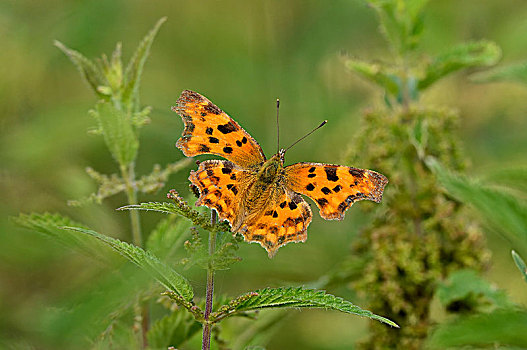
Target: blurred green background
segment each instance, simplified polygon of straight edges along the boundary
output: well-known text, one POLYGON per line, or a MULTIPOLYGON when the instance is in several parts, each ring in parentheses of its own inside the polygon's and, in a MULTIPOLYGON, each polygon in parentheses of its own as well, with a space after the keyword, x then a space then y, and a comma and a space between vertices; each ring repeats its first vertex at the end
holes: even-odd
MULTIPOLYGON (((126 203, 123 195, 112 197, 101 205, 92 204, 79 208, 67 207, 66 200, 82 198, 97 189, 84 170, 88 165, 103 173, 118 172, 100 137, 87 135, 86 130, 95 123, 86 113, 97 101, 66 56, 52 44, 56 39, 92 58, 111 53, 117 41, 122 41, 125 58, 129 57, 140 40, 160 17, 168 16, 155 41, 143 75, 141 89, 142 103, 153 107, 151 124, 142 130, 137 168, 138 175, 149 172, 154 163, 165 164, 184 157, 174 145, 183 128, 182 120, 170 110, 183 88, 201 92, 238 121, 261 145, 268 157, 276 151, 275 98, 281 99, 281 139, 284 147, 326 118, 329 122, 324 128, 288 152, 286 162, 309 161, 339 163, 359 125, 361 110, 382 103, 381 92, 346 70, 338 54, 342 53, 366 59, 389 60, 390 53, 379 32, 375 13, 362 1, 167 1, 45 1, 9 0, 0 2, 0 226, 0 339, 24 348, 53 349, 61 344, 60 333, 46 322, 46 315, 63 301, 83 292, 104 267, 34 233, 16 228, 6 219, 21 212, 62 212, 114 238, 129 239, 129 215, 113 210, 126 203)), ((422 96, 423 103, 458 108, 462 116, 461 137, 471 164, 469 174, 482 174, 497 168, 526 166, 527 142, 527 88, 510 83, 472 84, 465 73, 447 77, 422 96)), ((286 245, 271 261, 259 246, 242 244, 239 254, 244 260, 231 269, 217 274, 216 292, 234 295, 257 288, 311 282, 340 261, 365 221, 358 204, 341 223, 324 221, 315 213, 307 243, 286 245)), ((461 42, 483 39, 493 40, 503 49, 503 64, 527 60, 527 3, 521 0, 463 1, 431 1, 426 12, 422 51, 434 54, 461 42)), ((294 312, 275 334, 268 349, 284 349, 290 344, 307 349, 347 349, 364 336, 369 321, 334 312, 312 311, 294 312)), ((510 257, 508 244, 489 230, 488 241, 494 255, 488 279, 507 290, 513 301, 526 305, 525 288, 510 257)), ((187 170, 173 176, 166 188, 154 195, 140 197, 140 201, 162 200, 170 187, 187 194, 187 170)), ((199 292, 205 289, 205 273, 191 270, 189 279, 199 292)), ((147 233, 162 216, 146 213, 142 217, 147 233)), ((369 164, 352 164, 367 169, 369 164)), ((334 291, 338 296, 350 291, 334 291)))

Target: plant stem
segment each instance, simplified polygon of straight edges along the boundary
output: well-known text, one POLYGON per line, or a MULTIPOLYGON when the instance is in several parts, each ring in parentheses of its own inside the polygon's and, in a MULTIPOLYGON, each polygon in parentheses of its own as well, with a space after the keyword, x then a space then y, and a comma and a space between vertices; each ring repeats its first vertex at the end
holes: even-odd
MULTIPOLYGON (((121 166, 121 173, 126 185, 126 192, 129 205, 133 205, 137 204, 137 189, 135 185, 135 176, 134 163, 130 163, 128 167, 124 166, 121 166)), ((142 234, 141 230, 140 219, 138 211, 132 210, 129 213, 131 222, 132 234, 133 243, 139 247, 143 246, 142 234)))
MULTIPOLYGON (((214 271, 210 263, 207 270, 206 302, 204 317, 205 321, 203 327, 202 350, 210 350, 211 330, 211 324, 207 321, 209 321, 209 317, 212 311, 213 302, 214 280, 214 271)), ((216 236, 216 232, 212 231, 209 231, 209 256, 213 255, 215 250, 216 236)), ((211 224, 215 226, 217 219, 217 214, 215 210, 211 210, 211 224)))
MULTIPOLYGON (((137 204, 137 189, 135 185, 135 168, 134 170, 135 163, 133 162, 128 165, 120 165, 121 174, 126 184, 126 193, 129 206, 137 204)), ((138 211, 133 210, 129 212, 129 213, 131 223, 132 237, 133 244, 139 247, 143 246, 140 218, 138 211)), ((146 349, 148 345, 146 335, 149 328, 149 309, 147 304, 143 304, 140 311, 141 321, 141 334, 142 348, 146 349)))

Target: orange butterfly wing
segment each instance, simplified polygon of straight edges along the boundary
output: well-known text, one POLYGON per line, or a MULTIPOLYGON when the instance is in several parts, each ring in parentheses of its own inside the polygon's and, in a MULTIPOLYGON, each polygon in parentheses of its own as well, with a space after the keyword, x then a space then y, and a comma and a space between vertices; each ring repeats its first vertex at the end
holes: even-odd
POLYGON ((266 159, 260 146, 243 128, 219 108, 206 98, 198 93, 188 90, 184 90, 177 101, 177 106, 171 108, 182 117, 185 127, 181 138, 177 141, 176 145, 188 157, 203 154, 214 154, 225 158, 245 168, 261 163, 266 159))
POLYGON ((299 194, 287 189, 280 185, 270 188, 267 198, 263 196, 267 201, 262 211, 258 211, 253 213, 249 213, 245 221, 247 223, 241 227, 240 231, 244 236, 246 241, 253 242, 258 242, 261 246, 267 250, 269 257, 272 257, 280 247, 290 242, 304 242, 307 238, 307 229, 312 219, 312 213, 309 205, 299 194))
POLYGON ((203 205, 216 210, 221 220, 228 220, 233 226, 239 214, 243 196, 246 190, 255 180, 254 175, 246 171, 229 161, 221 160, 208 160, 200 163, 198 170, 191 172, 189 178, 192 184, 198 187, 200 193, 200 197, 196 203, 197 206, 203 205))
POLYGON ((287 186, 292 190, 307 196, 314 200, 320 210, 320 214, 324 219, 331 220, 342 220, 345 212, 354 202, 361 200, 371 200, 377 202, 381 201, 384 188, 388 182, 387 178, 383 175, 374 171, 344 166, 315 163, 309 163, 307 162, 294 164, 285 168, 287 186))

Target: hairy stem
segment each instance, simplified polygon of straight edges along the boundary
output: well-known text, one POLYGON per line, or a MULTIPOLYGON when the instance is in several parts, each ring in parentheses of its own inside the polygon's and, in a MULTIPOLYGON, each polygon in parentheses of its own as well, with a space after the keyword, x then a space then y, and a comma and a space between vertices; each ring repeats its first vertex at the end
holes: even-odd
MULTIPOLYGON (((207 270, 206 302, 204 317, 205 321, 203 327, 202 350, 210 350, 211 330, 211 325, 209 322, 209 317, 212 311, 213 302, 214 280, 214 271, 210 263, 207 270)), ((212 231, 209 231, 209 256, 213 255, 215 250, 216 236, 216 232, 212 231)), ((215 225, 217 220, 217 214, 215 210, 211 210, 211 225, 215 225)))

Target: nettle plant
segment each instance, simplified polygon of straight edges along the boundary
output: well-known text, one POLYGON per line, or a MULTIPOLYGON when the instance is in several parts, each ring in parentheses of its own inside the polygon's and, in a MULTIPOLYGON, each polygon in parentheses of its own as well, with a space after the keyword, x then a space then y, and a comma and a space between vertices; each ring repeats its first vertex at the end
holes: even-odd
MULTIPOLYGON (((479 276, 489 264, 490 256, 485 247, 483 232, 474 218, 470 216, 465 203, 475 207, 517 242, 521 236, 525 247, 525 205, 510 195, 451 174, 450 170, 460 173, 466 169, 466 160, 462 153, 460 137, 457 133, 460 115, 452 109, 432 107, 421 102, 420 97, 426 90, 448 74, 464 69, 489 67, 497 63, 501 55, 500 47, 489 41, 471 42, 454 46, 435 56, 426 55, 418 50, 423 31, 426 0, 373 0, 368 2, 377 13, 381 31, 389 45, 392 59, 379 62, 372 62, 346 57, 345 62, 348 69, 372 82, 382 90, 384 98, 379 108, 373 108, 365 113, 362 127, 352 145, 346 158, 350 163, 360 162, 383 171, 390 180, 384 199, 388 205, 376 211, 374 220, 362 233, 362 238, 354 244, 351 256, 340 266, 339 279, 348 282, 370 301, 369 308, 396 321, 402 327, 399 331, 370 324, 370 338, 360 345, 365 349, 420 349, 425 346, 439 349, 455 347, 507 344, 517 346, 526 342, 503 328, 502 322, 507 322, 519 335, 526 312, 514 309, 503 293, 496 290, 479 276), (449 323, 438 325, 431 311, 432 300, 438 300, 444 313, 449 314, 449 323)), ((519 66, 495 73, 518 80, 526 70, 519 66)), ((515 261, 525 275, 525 265, 518 254, 513 253, 515 261)), ((526 178, 524 172, 515 174, 516 178, 526 178)), ((490 80, 497 75, 482 75, 490 80)))
MULTIPOLYGON (((171 174, 185 168, 192 161, 186 158, 163 168, 156 165, 151 173, 138 178, 135 173, 135 162, 139 145, 139 131, 149 121, 150 107, 141 108, 139 96, 140 77, 154 38, 165 18, 158 22, 139 45, 125 69, 122 64, 120 43, 109 59, 105 56, 95 62, 57 41, 56 46, 64 52, 76 66, 99 100, 90 114, 96 121, 96 128, 90 131, 101 136, 119 168, 120 174, 105 175, 88 168, 88 173, 99 185, 98 191, 84 199, 69 203, 75 206, 94 201, 99 203, 107 197, 123 192, 129 204, 118 209, 129 211, 131 225, 130 244, 97 232, 60 214, 21 214, 15 220, 19 225, 43 234, 56 241, 96 259, 108 263, 116 272, 98 286, 105 297, 96 300, 85 297, 74 319, 63 314, 57 316, 63 323, 74 322, 86 325, 106 319, 107 327, 94 342, 97 347, 116 346, 122 348, 164 348, 181 346, 202 329, 202 349, 210 349, 211 333, 216 332, 214 338, 219 349, 227 346, 218 333, 218 323, 229 317, 240 316, 254 318, 254 311, 270 308, 322 308, 367 317, 397 327, 391 320, 374 314, 338 297, 328 294, 321 290, 298 287, 268 288, 244 293, 237 297, 216 296, 217 303, 213 304, 214 272, 229 268, 241 259, 235 254, 240 238, 233 236, 227 223, 218 221, 215 211, 194 210, 174 189, 168 195, 170 202, 138 203, 137 193, 151 193, 163 187, 171 174), (182 266, 201 266, 207 274, 206 296, 196 297, 192 285, 181 273, 182 266), (148 235, 143 235, 139 210, 155 211, 168 214, 148 235), (116 260, 115 251, 146 273, 140 276, 127 264, 122 264, 122 259, 116 260), (110 312, 99 304, 105 302, 115 308, 110 312), (203 242, 202 235, 208 235, 208 244, 203 242), (98 313, 93 310, 105 310, 98 313)), ((237 340, 236 348, 246 346, 237 340)))

